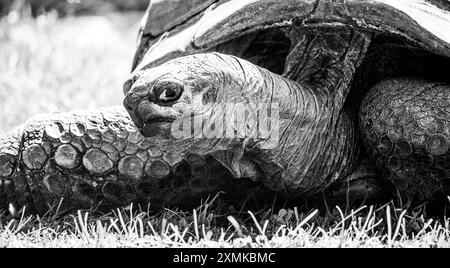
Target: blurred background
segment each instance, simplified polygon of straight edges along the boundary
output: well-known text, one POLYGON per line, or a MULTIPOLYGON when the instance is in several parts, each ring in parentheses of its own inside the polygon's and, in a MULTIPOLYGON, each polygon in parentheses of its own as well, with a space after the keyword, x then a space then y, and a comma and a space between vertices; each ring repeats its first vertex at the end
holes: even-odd
POLYGON ((23 123, 29 118, 40 113, 86 109, 91 109, 103 106, 120 105, 123 99, 122 86, 129 74, 136 44, 138 25, 150 0, 0 0, 0 135, 23 123))

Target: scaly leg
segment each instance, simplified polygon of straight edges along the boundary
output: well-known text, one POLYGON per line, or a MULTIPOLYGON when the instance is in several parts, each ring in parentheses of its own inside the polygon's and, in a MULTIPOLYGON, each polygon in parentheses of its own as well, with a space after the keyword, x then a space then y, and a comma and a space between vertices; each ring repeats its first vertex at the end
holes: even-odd
POLYGON ((402 195, 403 199, 430 200, 436 195, 450 193, 450 127, 449 120, 450 104, 449 100, 450 94, 450 85, 443 83, 433 82, 410 78, 385 79, 374 87, 365 98, 361 106, 360 119, 363 136, 368 152, 376 164, 378 169, 382 171, 381 176, 393 185, 402 195))
POLYGON ((157 207, 164 205, 185 205, 191 201, 198 201, 209 194, 219 191, 221 186, 228 184, 232 177, 215 159, 192 154, 181 155, 175 152, 167 150, 168 146, 161 146, 154 140, 143 137, 138 131, 124 109, 119 108, 110 108, 96 111, 43 115, 28 121, 21 129, 0 138, 0 205, 4 208, 13 203, 17 210, 26 205, 28 212, 45 213, 53 205, 57 205, 63 198, 62 209, 88 208, 96 204, 111 207, 142 201, 157 207))

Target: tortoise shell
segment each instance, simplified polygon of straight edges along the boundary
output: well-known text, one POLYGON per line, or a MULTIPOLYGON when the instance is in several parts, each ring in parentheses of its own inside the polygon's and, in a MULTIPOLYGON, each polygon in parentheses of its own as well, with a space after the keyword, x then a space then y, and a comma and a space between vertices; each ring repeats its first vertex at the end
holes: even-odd
POLYGON ((384 33, 398 36, 426 50, 443 56, 450 57, 450 2, 443 0, 327 0, 194 0, 190 1, 182 0, 152 0, 141 24, 138 47, 133 66, 133 70, 140 70, 155 66, 176 57, 208 51, 231 40, 270 30, 274 31, 296 25, 307 27, 340 26, 340 25, 358 28, 376 33, 384 33))

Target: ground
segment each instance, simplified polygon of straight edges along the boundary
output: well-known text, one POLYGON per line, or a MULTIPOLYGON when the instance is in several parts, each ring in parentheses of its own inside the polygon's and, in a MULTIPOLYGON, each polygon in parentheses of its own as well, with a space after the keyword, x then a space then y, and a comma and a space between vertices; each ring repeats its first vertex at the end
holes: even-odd
MULTIPOLYGON (((426 217, 421 207, 413 208, 397 205, 402 202, 392 202, 386 205, 356 207, 352 209, 346 205, 339 207, 320 205, 321 209, 300 202, 297 207, 269 208, 251 212, 241 208, 227 205, 218 196, 205 201, 197 209, 188 212, 166 209, 156 213, 149 213, 145 208, 129 207, 101 214, 94 210, 80 211, 62 215, 57 208, 43 216, 28 216, 21 211, 3 211, 0 215, 0 247, 450 247, 450 220, 440 217, 435 219, 426 217)), ((136 40, 137 24, 142 14, 132 13, 58 19, 56 15, 51 13, 34 19, 20 18, 19 14, 12 13, 0 21, 0 133, 4 133, 23 122, 28 118, 40 113, 94 108, 102 106, 120 105, 122 100, 122 84, 129 73, 136 40)))

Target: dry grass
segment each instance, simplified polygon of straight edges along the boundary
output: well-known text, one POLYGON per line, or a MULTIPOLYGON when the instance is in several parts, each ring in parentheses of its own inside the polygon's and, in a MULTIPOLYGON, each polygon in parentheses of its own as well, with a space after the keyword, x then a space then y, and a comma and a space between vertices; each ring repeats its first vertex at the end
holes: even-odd
MULTIPOLYGON (((216 200, 205 204, 191 212, 165 210, 156 214, 140 209, 125 208, 106 214, 96 214, 92 211, 80 211, 71 215, 59 215, 54 211, 43 217, 30 217, 22 215, 11 217, 9 212, 0 213, 0 247, 446 247, 450 246, 450 221, 425 219, 421 210, 406 211, 394 208, 393 204, 377 207, 362 207, 356 210, 334 208, 323 211, 291 208, 253 212, 231 210, 216 200)), ((128 75, 134 48, 137 21, 141 15, 110 15, 106 17, 87 17, 60 19, 51 14, 34 19, 19 19, 14 14, 0 21, 0 133, 3 133, 36 114, 54 111, 62 111, 120 104, 122 99, 122 83, 128 75)))

